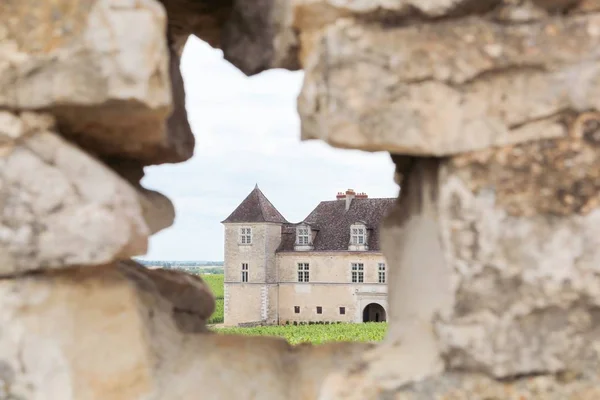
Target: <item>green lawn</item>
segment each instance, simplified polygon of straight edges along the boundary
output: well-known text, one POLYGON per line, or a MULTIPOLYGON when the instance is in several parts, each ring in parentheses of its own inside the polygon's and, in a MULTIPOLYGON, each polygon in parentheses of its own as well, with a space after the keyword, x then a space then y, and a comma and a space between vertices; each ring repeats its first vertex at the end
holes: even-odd
POLYGON ((237 334, 261 336, 276 336, 285 338, 291 344, 296 344, 307 342, 318 344, 327 342, 344 341, 357 341, 361 342, 380 341, 383 339, 387 328, 387 323, 364 323, 356 324, 344 323, 342 324, 330 324, 300 325, 296 326, 292 325, 272 326, 245 328, 236 327, 232 328, 213 328, 213 330, 219 333, 230 334, 237 334))
POLYGON ((211 317, 208 321, 209 324, 223 323, 224 319, 224 274, 213 274, 205 275, 201 274, 202 279, 210 286, 211 290, 215 297, 216 306, 215 311, 211 317))
MULTIPOLYGON (((236 334, 283 337, 291 344, 296 344, 306 342, 317 343, 315 344, 336 341, 359 341, 363 342, 374 341, 379 341, 383 339, 387 328, 387 323, 345 324, 327 324, 271 326, 244 328, 239 327, 213 328, 216 332, 227 334, 236 334)), ((224 274, 219 274, 209 275, 201 275, 203 279, 210 287, 216 299, 216 308, 208 323, 213 324, 223 323, 224 317, 224 274)))

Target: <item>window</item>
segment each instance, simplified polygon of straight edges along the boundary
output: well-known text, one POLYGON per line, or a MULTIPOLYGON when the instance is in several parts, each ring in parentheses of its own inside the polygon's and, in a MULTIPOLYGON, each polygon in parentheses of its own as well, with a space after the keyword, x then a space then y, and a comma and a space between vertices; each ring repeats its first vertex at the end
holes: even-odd
POLYGON ((322 314, 322 308, 321 306, 317 306, 316 309, 317 314, 322 314))
POLYGON ((246 263, 242 263, 241 279, 242 282, 248 282, 248 264, 246 263))
POLYGON ((299 314, 300 312, 300 306, 294 306, 294 312, 295 314, 299 314))
POLYGON ((240 243, 243 244, 251 244, 252 242, 252 228, 246 227, 242 227, 244 228, 240 228, 240 243))
POLYGON ((305 246, 309 245, 310 241, 310 231, 308 227, 300 227, 298 228, 297 229, 297 241, 298 245, 305 246))
POLYGON ((339 307, 339 311, 340 315, 345 315, 345 307, 339 307))
POLYGON ((366 243, 365 232, 366 231, 364 227, 359 227, 353 226, 351 229, 351 244, 356 245, 363 245, 366 243))
POLYGON ((309 263, 298 263, 298 282, 309 282, 309 263))
POLYGON ((379 263, 378 266, 378 282, 381 283, 386 283, 386 271, 385 269, 386 267, 384 263, 379 263))
POLYGON ((363 283, 364 281, 364 264, 362 263, 352 263, 352 271, 351 269, 352 277, 352 283, 363 283))

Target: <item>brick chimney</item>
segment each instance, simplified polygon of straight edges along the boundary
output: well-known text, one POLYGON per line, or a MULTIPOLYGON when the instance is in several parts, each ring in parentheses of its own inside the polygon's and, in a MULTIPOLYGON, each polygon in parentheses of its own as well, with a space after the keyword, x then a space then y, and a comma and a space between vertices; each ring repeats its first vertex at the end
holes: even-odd
POLYGON ((356 194, 353 189, 348 189, 345 194, 345 210, 348 211, 350 207, 352 200, 355 198, 356 194))
POLYGON ((357 193, 355 197, 357 199, 367 199, 368 197, 368 195, 366 193, 362 192, 361 193, 357 193))
POLYGON ((338 195, 337 193, 336 198, 337 200, 341 200, 345 198, 345 194, 342 192, 338 192, 338 195))

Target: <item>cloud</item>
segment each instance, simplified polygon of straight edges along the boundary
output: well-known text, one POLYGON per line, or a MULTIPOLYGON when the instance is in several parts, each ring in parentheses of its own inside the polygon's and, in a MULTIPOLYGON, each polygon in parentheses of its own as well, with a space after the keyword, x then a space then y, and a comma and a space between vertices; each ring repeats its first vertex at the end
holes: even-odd
POLYGON ((190 37, 183 54, 181 67, 187 93, 186 106, 190 123, 196 139, 195 156, 185 163, 146 168, 145 186, 166 194, 175 204, 177 215, 174 225, 152 237, 148 259, 179 260, 223 260, 223 228, 220 222, 227 217, 258 183, 262 191, 289 221, 301 221, 321 200, 334 200, 336 192, 350 188, 366 192, 372 197, 394 197, 398 192, 392 178, 393 166, 388 154, 335 149, 319 141, 300 142, 300 123, 296 108, 296 100, 302 84, 303 73, 278 70, 267 71, 251 78, 247 77, 223 59, 221 51, 215 50, 195 37, 190 37))

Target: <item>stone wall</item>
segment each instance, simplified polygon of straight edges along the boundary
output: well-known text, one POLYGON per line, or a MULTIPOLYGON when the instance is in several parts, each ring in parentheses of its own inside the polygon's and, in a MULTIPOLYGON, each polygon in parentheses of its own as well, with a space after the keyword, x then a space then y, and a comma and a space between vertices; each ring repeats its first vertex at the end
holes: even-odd
POLYGON ((598 399, 599 303, 598 189, 600 1, 594 0, 258 0, 128 0, 5 1, 0 2, 0 283, 0 397, 43 400, 236 398, 289 399, 598 399), (178 68, 180 51, 189 34, 195 34, 224 51, 225 57, 249 75, 271 68, 305 69, 305 80, 299 100, 303 139, 320 139, 339 147, 390 152, 397 166, 396 181, 403 187, 396 207, 385 223, 382 241, 389 268, 389 333, 381 345, 345 344, 294 347, 278 339, 214 335, 204 328, 215 302, 202 280, 177 272, 145 269, 127 260, 146 251, 148 236, 172 224, 175 210, 167 199, 140 186, 144 166, 186 160, 193 155, 194 140, 185 115, 185 94, 178 68))

